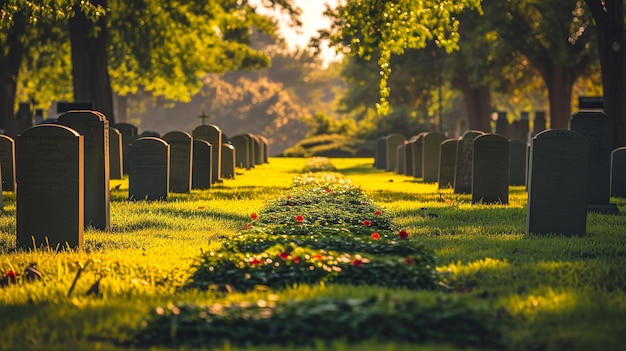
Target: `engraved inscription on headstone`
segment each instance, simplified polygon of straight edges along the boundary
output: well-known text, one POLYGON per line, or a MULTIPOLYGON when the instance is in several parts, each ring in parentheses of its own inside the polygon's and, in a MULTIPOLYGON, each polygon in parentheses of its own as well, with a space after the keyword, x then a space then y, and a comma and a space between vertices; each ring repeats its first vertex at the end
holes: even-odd
POLYGON ((475 138, 486 133, 481 131, 469 130, 464 133, 457 146, 457 150, 454 185, 454 193, 461 194, 471 194, 472 178, 473 150, 473 142, 475 138))

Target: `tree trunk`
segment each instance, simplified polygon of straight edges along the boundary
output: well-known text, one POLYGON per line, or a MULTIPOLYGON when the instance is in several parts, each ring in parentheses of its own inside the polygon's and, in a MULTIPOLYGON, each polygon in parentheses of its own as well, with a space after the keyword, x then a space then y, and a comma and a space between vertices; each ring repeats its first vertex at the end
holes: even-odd
POLYGON ((550 114, 550 129, 569 129, 569 120, 571 116, 571 103, 572 87, 576 76, 570 70, 560 66, 547 68, 546 76, 544 78, 548 91, 550 114))
POLYGON ((624 21, 624 0, 585 0, 593 16, 597 30, 604 96, 604 110, 611 121, 613 134, 612 139, 614 149, 619 147, 626 146, 626 37, 624 21))
POLYGON ((22 16, 17 13, 14 17, 14 24, 7 30, 5 39, 1 42, 2 46, 0 51, 5 55, 0 55, 0 129, 5 130, 10 129, 12 124, 16 124, 15 117, 15 107, 16 91, 19 69, 26 50, 25 47, 25 32, 28 21, 22 16))
MULTIPOLYGON (((112 126, 115 122, 113 108, 113 100, 107 61, 107 39, 106 16, 101 16, 95 24, 81 12, 78 3, 74 8, 75 14, 69 21, 69 29, 72 52, 72 68, 74 101, 90 101, 94 103, 95 110, 102 112, 107 118, 112 126)), ((94 4, 107 8, 106 0, 90 0, 94 4)))
POLYGON ((493 110, 491 103, 491 96, 490 87, 486 85, 482 85, 477 87, 472 86, 468 76, 466 73, 462 73, 457 76, 456 82, 463 93, 467 111, 469 124, 468 128, 474 130, 478 130, 486 132, 490 132, 490 117, 493 110))

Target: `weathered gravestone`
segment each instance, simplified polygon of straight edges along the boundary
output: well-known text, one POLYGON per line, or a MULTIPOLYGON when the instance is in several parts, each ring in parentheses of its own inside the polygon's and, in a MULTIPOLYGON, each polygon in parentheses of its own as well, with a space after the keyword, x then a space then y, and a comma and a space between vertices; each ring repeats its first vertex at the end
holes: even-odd
POLYGON ((396 173, 404 175, 405 174, 406 160, 406 151, 407 145, 405 142, 404 144, 398 145, 396 148, 396 173))
POLYGON ((519 186, 526 185, 527 164, 528 142, 521 140, 509 140, 509 185, 519 186))
POLYGON ((264 153, 265 155, 264 145, 260 137, 257 135, 252 134, 252 139, 254 143, 255 157, 255 165, 259 165, 263 164, 264 160, 264 153))
POLYGON ((495 122, 495 128, 494 133, 497 134, 507 137, 508 137, 510 128, 510 125, 508 120, 507 113, 502 111, 498 111, 497 114, 497 118, 495 122))
POLYGON ((533 131, 532 129, 531 137, 533 137, 539 133, 545 130, 546 130, 547 126, 546 115, 545 111, 536 111, 535 113, 535 117, 533 121, 533 131))
POLYGON ((234 179, 235 177, 236 150, 234 146, 230 144, 222 144, 222 178, 227 179, 234 179))
POLYGON ((412 164, 413 167, 412 172, 413 177, 418 178, 422 178, 423 174, 422 169, 423 164, 422 160, 423 154, 423 144, 424 136, 427 134, 423 132, 418 134, 415 139, 411 144, 412 148, 412 153, 411 151, 413 157, 412 164))
POLYGON ((159 138, 151 137, 140 138, 131 144, 130 149, 129 182, 129 200, 167 200, 169 189, 169 176, 170 166, 169 161, 170 151, 170 147, 167 142, 159 138))
POLYGON ((250 133, 247 133, 243 136, 249 139, 249 156, 248 163, 250 167, 250 168, 254 168, 256 163, 256 149, 257 147, 254 139, 254 135, 250 133))
POLYGON ((456 160, 457 148, 459 141, 458 139, 447 139, 440 144, 440 157, 439 161, 438 184, 438 189, 453 188, 454 183, 454 179, 456 164, 456 160))
POLYGON ((411 176, 413 176, 413 145, 412 145, 415 141, 415 137, 411 137, 406 143, 405 145, 404 158, 404 175, 411 176))
POLYGON ((138 135, 138 128, 130 123, 117 123, 112 126, 121 133, 122 137, 122 148, 123 166, 123 170, 124 174, 128 174, 129 164, 130 166, 130 155, 129 148, 132 143, 137 139, 138 135))
POLYGON ((509 141, 503 136, 495 134, 486 134, 474 138, 473 151, 472 184, 472 203, 493 203, 508 204, 509 168, 509 141))
POLYGON ((611 164, 611 196, 620 197, 626 197, 626 147, 622 147, 612 151, 611 164))
POLYGON ((109 127, 109 155, 110 179, 123 179, 123 156, 122 154, 123 146, 121 133, 115 128, 109 127))
POLYGON ((596 112, 586 111, 575 113, 570 120, 570 129, 579 133, 587 139, 589 148, 588 157, 587 186, 587 207, 589 211, 604 213, 618 213, 618 207, 614 204, 610 204, 610 186, 612 139, 611 123, 607 115, 602 112, 596 112))
POLYGON ((526 234, 560 234, 569 236, 586 234, 587 197, 588 142, 582 135, 574 131, 562 130, 547 130, 540 133, 533 138, 530 155, 531 162, 529 175, 526 234))
POLYGON ((110 198, 109 129, 108 120, 101 112, 90 110, 74 110, 64 113, 57 118, 57 123, 71 128, 84 136, 84 184, 85 188, 84 195, 84 223, 86 227, 92 227, 102 230, 110 230, 110 198))
POLYGON ((484 132, 475 130, 469 130, 464 133, 457 146, 455 173, 454 184, 454 193, 461 194, 471 194, 472 180, 473 150, 473 142, 476 137, 486 134, 484 132))
POLYGON ((192 189, 210 189, 212 182, 212 146, 208 141, 197 139, 193 139, 193 150, 192 173, 192 189))
POLYGON ((375 153, 375 158, 374 167, 378 169, 386 169, 387 160, 386 141, 386 136, 382 136, 377 139, 375 153))
POLYGON ((169 191, 176 193, 187 193, 191 192, 192 174, 193 146, 192 136, 189 133, 178 131, 167 132, 162 138, 170 145, 170 164, 169 187, 169 191))
POLYGON ((236 157, 235 161, 236 167, 250 169, 250 165, 249 163, 251 150, 250 145, 251 141, 249 137, 244 135, 236 135, 229 139, 231 144, 235 149, 236 153, 236 157))
POLYGON ((67 247, 82 250, 84 226, 84 137, 77 132, 65 126, 50 124, 45 124, 26 129, 16 140, 16 172, 17 180, 16 205, 17 247, 25 249, 38 247, 43 244, 48 244, 53 248, 63 249, 67 247))
POLYGON ((529 137, 529 133, 530 129, 529 125, 530 119, 529 112, 521 112, 520 119, 517 132, 516 139, 522 140, 528 143, 529 137))
POLYGON ((259 136, 259 138, 263 146, 263 163, 269 163, 269 141, 266 137, 262 136, 259 136))
POLYGON ((214 125, 202 125, 197 127, 192 131, 192 135, 194 139, 198 139, 208 141, 212 146, 212 183, 221 182, 221 164, 222 162, 221 157, 222 147, 221 149, 222 141, 222 132, 218 126, 214 125))
POLYGON ((0 190, 4 191, 13 192, 15 191, 16 176, 15 171, 15 140, 5 135, 0 135, 0 172, 2 184, 0 190))
POLYGON ((386 161, 387 161, 385 170, 387 171, 394 172, 397 167, 396 160, 397 162, 397 146, 404 144, 405 140, 406 140, 404 136, 399 134, 390 134, 386 136, 386 161))
POLYGON ((422 174, 423 182, 427 182, 430 183, 438 181, 439 162, 441 143, 448 138, 443 133, 437 132, 430 132, 424 135, 422 145, 422 174))

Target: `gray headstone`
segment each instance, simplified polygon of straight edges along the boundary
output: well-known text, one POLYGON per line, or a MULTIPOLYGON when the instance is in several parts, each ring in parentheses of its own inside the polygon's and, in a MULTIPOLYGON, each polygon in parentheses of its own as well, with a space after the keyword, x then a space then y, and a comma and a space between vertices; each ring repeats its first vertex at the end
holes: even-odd
POLYGON ((503 136, 495 134, 487 134, 475 137, 473 147, 474 153, 473 157, 472 178, 472 203, 495 203, 508 204, 509 168, 509 141, 503 136))
POLYGON ((212 182, 212 146, 208 141, 197 139, 193 139, 193 151, 192 174, 192 189, 210 189, 212 182))
POLYGON ((137 139, 138 135, 138 128, 132 124, 128 123, 117 123, 112 126, 121 133, 122 137, 122 148, 123 170, 124 174, 128 174, 128 171, 130 163, 130 155, 129 148, 132 143, 137 139))
POLYGON ((13 192, 15 191, 16 176, 15 171, 15 141, 11 138, 5 135, 0 135, 0 172, 2 183, 0 190, 4 191, 13 192))
POLYGON ((536 111, 535 113, 535 117, 533 123, 533 127, 532 136, 534 136, 543 131, 546 130, 547 123, 545 111, 536 111))
POLYGON ((607 115, 602 112, 592 112, 578 112, 573 115, 570 120, 570 129, 579 133, 587 139, 589 148, 588 157, 587 186, 587 206, 589 211, 605 213, 619 213, 616 204, 610 204, 610 181, 611 167, 612 135, 611 124, 607 115))
POLYGON ((401 144, 396 147, 396 173, 404 175, 405 173, 406 161, 405 156, 406 158, 406 151, 407 145, 405 144, 401 144))
POLYGON ((130 150, 129 183, 129 199, 137 201, 142 200, 167 200, 169 189, 169 163, 170 147, 168 143, 160 138, 150 137, 136 139, 131 145, 130 150))
POLYGON ((269 153, 270 155, 269 146, 269 141, 266 137, 262 136, 258 136, 263 146, 263 163, 269 163, 269 153))
POLYGON ((235 172, 236 152, 235 147, 230 144, 222 144, 222 178, 227 179, 235 179, 235 172))
POLYGON ((236 167, 250 169, 250 163, 249 165, 251 147, 250 146, 251 140, 249 136, 241 135, 236 135, 229 139, 231 144, 235 148, 236 154, 236 159, 235 161, 236 167))
POLYGON ((453 188, 454 184, 454 177, 456 165, 456 160, 457 148, 459 141, 458 139, 448 139, 441 143, 440 148, 440 154, 438 178, 438 188, 441 189, 449 188, 453 188))
POLYGON ((412 148, 412 153, 413 157, 412 164, 413 168, 412 173, 413 177, 418 178, 422 178, 423 174, 422 170, 423 164, 423 139, 426 133, 419 133, 418 135, 414 136, 414 140, 411 144, 412 148))
POLYGON ((424 135, 422 146, 422 174, 423 182, 429 183, 438 182, 439 162, 441 143, 448 138, 443 133, 437 132, 430 132, 424 135))
POLYGON ((109 127, 109 155, 110 175, 110 179, 123 179, 123 156, 122 154, 123 146, 121 133, 115 128, 109 127))
POLYGON ((510 127, 509 122, 507 117, 507 113, 502 111, 498 111, 497 114, 497 118, 495 124, 495 129, 494 133, 497 134, 507 137, 508 137, 510 127))
POLYGON ((413 139, 409 139, 406 143, 404 149, 404 175, 409 176, 413 176, 413 147, 412 143, 415 141, 413 139))
POLYGON ((533 138, 530 155, 531 161, 528 189, 527 220, 526 233, 544 234, 581 235, 586 234, 586 217, 587 213, 586 200, 587 171, 588 167, 588 144, 586 139, 577 132, 565 130, 547 130, 540 133, 533 138))
POLYGON ((187 193, 191 192, 192 174, 193 146, 192 138, 189 133, 179 131, 167 132, 162 138, 170 145, 170 164, 169 187, 169 192, 180 193, 187 193))
POLYGON ((526 185, 527 164, 528 142, 521 140, 509 140, 509 185, 519 186, 526 185))
POLYGON ((454 193, 461 194, 471 194, 472 180, 473 150, 473 142, 476 137, 486 134, 484 132, 475 130, 469 130, 464 133, 457 146, 457 150, 454 185, 454 193))
POLYGON ((622 147, 612 151, 611 166, 611 196, 620 197, 626 197, 626 147, 622 147))
POLYGON ((254 144, 254 149, 255 153, 254 158, 255 165, 260 165, 263 163, 265 151, 264 149, 264 145, 259 136, 257 135, 252 134, 251 136, 254 144))
POLYGON ((397 150, 397 146, 404 144, 406 139, 403 135, 397 134, 391 134, 386 136, 386 150, 387 154, 386 157, 386 161, 387 161, 385 170, 392 172, 396 171, 397 165, 396 166, 397 156, 396 157, 397 150))
POLYGON ((530 119, 529 112, 521 112, 519 124, 519 131, 518 129, 516 138, 520 140, 522 140, 528 143, 529 137, 529 130, 530 132, 529 125, 530 119))
POLYGON ((386 169, 386 165, 387 163, 386 159, 387 154, 386 147, 386 138, 387 137, 383 136, 377 139, 376 145, 375 156, 375 160, 374 167, 378 169, 386 169))
POLYGON ((212 149, 212 179, 213 183, 220 182, 221 180, 221 156, 222 148, 219 146, 222 145, 222 132, 218 126, 214 125, 202 125, 197 127, 192 131, 192 135, 194 139, 198 139, 207 141, 213 146, 212 149))
POLYGON ((77 132, 67 127, 53 124, 43 124, 25 130, 16 140, 16 167, 17 185, 19 189, 16 193, 17 233, 17 247, 27 249, 49 244, 51 248, 75 248, 82 251, 84 227, 84 137, 77 132))
POLYGON ((71 128, 84 136, 84 213, 85 217, 84 226, 104 230, 110 230, 110 191, 109 126, 108 121, 102 113, 91 110, 74 110, 64 113, 57 118, 57 123, 71 128))

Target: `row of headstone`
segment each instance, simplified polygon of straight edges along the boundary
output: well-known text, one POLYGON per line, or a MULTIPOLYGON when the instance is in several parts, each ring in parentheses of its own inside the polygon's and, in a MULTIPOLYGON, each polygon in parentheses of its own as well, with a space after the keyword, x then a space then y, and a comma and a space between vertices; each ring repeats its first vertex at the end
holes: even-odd
POLYGON ((493 133, 501 135, 511 140, 520 140, 529 142, 533 136, 546 129, 547 122, 545 112, 543 111, 536 111, 534 117, 532 130, 530 130, 530 112, 521 112, 520 118, 510 123, 509 122, 506 112, 498 111, 496 113, 495 124, 495 128, 493 129, 493 133))

